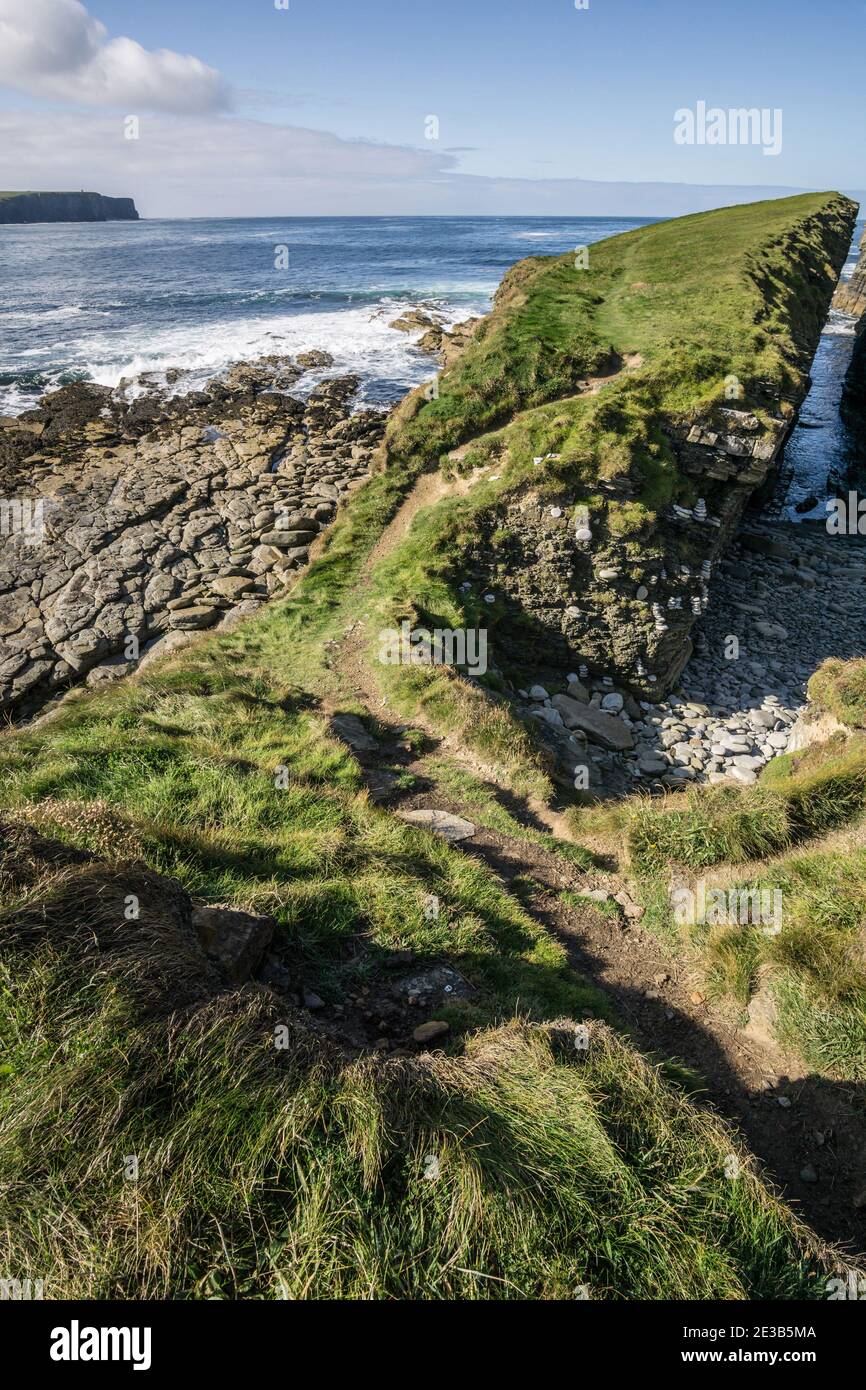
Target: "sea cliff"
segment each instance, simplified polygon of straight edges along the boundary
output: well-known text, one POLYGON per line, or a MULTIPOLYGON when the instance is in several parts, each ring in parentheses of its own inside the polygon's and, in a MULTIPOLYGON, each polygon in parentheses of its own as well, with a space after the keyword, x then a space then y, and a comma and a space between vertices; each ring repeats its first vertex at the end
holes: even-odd
POLYGON ((29 192, 9 192, 0 194, 0 223, 87 222, 100 222, 112 220, 139 220, 133 199, 124 197, 109 197, 93 192, 29 192))
POLYGON ((860 317, 866 312, 866 233, 861 242, 860 256, 858 264, 851 279, 838 287, 833 300, 833 307, 844 312, 860 317))
POLYGON ((636 693, 658 696, 673 688, 691 653, 690 630, 707 607, 709 579, 736 534, 750 498, 771 480, 809 385, 809 370, 853 232, 856 204, 837 194, 824 193, 731 208, 645 227, 560 258, 530 258, 508 272, 492 312, 453 367, 442 375, 435 400, 418 399, 388 433, 389 458, 439 459, 465 482, 460 513, 442 500, 435 549, 453 559, 447 587, 482 612, 501 658, 538 671, 541 664, 610 675, 636 693))

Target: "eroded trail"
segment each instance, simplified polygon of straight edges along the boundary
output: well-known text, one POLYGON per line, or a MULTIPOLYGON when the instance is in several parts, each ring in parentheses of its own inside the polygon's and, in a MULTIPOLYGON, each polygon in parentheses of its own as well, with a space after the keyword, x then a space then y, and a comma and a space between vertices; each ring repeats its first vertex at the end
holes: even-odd
MULTIPOLYGON (((440 734, 416 714, 410 724, 425 737, 423 751, 405 738, 406 724, 388 705, 365 653, 371 637, 360 621, 348 628, 331 656, 336 688, 326 707, 329 714, 360 706, 374 720, 375 735, 355 739, 343 730, 363 768, 373 799, 394 812, 436 808, 472 822, 476 833, 460 842, 460 851, 481 859, 539 922, 565 945, 571 966, 607 993, 614 1010, 640 1048, 666 1062, 673 1059, 695 1074, 700 1096, 739 1127, 770 1178, 819 1235, 858 1253, 866 1249, 866 1236, 859 1213, 866 1208, 866 1121, 853 1086, 804 1075, 802 1067, 757 1029, 745 1030, 733 1010, 705 998, 689 956, 668 949, 661 939, 644 928, 620 865, 599 855, 596 868, 579 869, 556 852, 555 840, 575 842, 566 818, 548 806, 510 793, 456 737, 440 734), (511 831, 455 779, 442 774, 449 767, 468 775, 511 819, 511 831)), ((471 481, 448 481, 435 472, 419 479, 369 555, 359 583, 367 589, 373 571, 407 536, 418 513, 445 497, 468 492, 471 481)))
MULTIPOLYGON (((679 1061, 697 1076, 698 1095, 740 1128, 773 1182, 821 1236, 860 1253, 866 1248, 858 1213, 863 1209, 866 1120, 857 1102, 857 1087, 805 1075, 797 1060, 781 1051, 766 1035, 741 1028, 736 1013, 705 998, 689 958, 672 952, 635 917, 626 885, 618 874, 602 869, 581 870, 565 862, 550 845, 487 826, 477 804, 444 787, 436 768, 445 750, 441 740, 416 757, 402 739, 403 725, 390 722, 381 707, 375 714, 382 736, 357 754, 376 800, 396 812, 432 807, 468 819, 475 825, 475 834, 459 843, 461 851, 482 860, 535 918, 565 945, 571 966, 602 989, 639 1048, 663 1061, 679 1061), (400 790, 394 781, 402 772, 414 779, 410 790, 400 790), (625 909, 613 896, 624 891, 625 909)), ((509 797, 509 811, 530 834, 547 828, 530 808, 509 797)))

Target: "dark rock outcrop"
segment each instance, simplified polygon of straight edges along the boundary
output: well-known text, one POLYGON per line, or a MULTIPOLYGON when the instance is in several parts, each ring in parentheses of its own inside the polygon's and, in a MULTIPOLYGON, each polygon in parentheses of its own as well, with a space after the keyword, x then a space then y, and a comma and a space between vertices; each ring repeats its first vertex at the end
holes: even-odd
POLYGON ((190 920, 207 955, 216 960, 232 984, 241 984, 259 970, 272 939, 277 923, 274 917, 258 915, 224 905, 194 907, 190 920))
POLYGON ((520 660, 536 666, 552 663, 567 667, 584 661, 596 670, 613 670, 638 690, 651 675, 650 684, 669 690, 692 654, 688 632, 706 607, 710 575, 735 536, 750 496, 772 476, 797 412, 790 402, 766 402, 760 420, 750 411, 726 406, 700 424, 670 428, 667 436, 681 474, 693 482, 696 499, 691 507, 673 505, 661 515, 639 561, 628 541, 608 540, 603 549, 594 549, 594 534, 603 524, 605 510, 629 501, 627 484, 599 482, 597 489, 601 502, 586 525, 577 498, 567 493, 544 499, 532 487, 480 516, 469 571, 504 596, 509 607, 497 630, 520 660))
POLYGON ((139 220, 133 199, 124 197, 107 197, 98 193, 81 191, 77 192, 25 192, 0 195, 0 223, 89 222, 100 222, 112 220, 139 220))
POLYGON ((861 243, 859 262, 851 280, 839 287, 834 298, 834 307, 858 317, 857 335, 841 401, 841 414, 859 447, 857 451, 861 460, 866 464, 866 234, 861 243))

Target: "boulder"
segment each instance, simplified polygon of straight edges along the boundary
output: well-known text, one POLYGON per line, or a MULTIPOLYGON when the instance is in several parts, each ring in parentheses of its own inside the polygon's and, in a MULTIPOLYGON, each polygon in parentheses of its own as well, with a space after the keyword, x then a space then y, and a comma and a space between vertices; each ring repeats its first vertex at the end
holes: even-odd
POLYGON ((170 612, 169 620, 172 629, 184 631, 204 629, 214 624, 220 615, 221 609, 211 605, 195 605, 170 612))
POLYGON ((414 1028, 412 1036, 417 1043, 425 1044, 445 1035, 449 1032, 449 1024, 441 1020, 431 1020, 414 1028))
POLYGON ((457 843, 473 836, 477 832, 474 824, 454 814, 438 809, 420 808, 397 813, 398 817, 409 824, 427 829, 450 843, 457 843))
POLYGON ((240 984, 247 980, 258 970, 270 945, 277 922, 273 917, 256 915, 223 905, 197 907, 193 909, 192 924, 206 953, 216 960, 231 983, 240 984))
POLYGON ((334 364, 334 359, 329 352, 322 350, 313 350, 299 354, 296 358, 297 365, 306 370, 318 368, 328 368, 334 364))
POLYGON ((624 751, 634 747, 635 741, 634 736, 622 720, 601 710, 581 703, 568 696, 556 695, 552 702, 568 728, 581 730, 593 742, 612 751, 624 751))

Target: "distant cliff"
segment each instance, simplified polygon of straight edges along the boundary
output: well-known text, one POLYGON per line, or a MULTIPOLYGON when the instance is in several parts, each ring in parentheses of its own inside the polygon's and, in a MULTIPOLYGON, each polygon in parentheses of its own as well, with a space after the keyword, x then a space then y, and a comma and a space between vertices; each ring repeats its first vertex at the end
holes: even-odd
POLYGON ((0 223, 59 222, 101 222, 111 220, 139 220, 133 199, 106 197, 96 192, 40 192, 0 193, 0 223))

